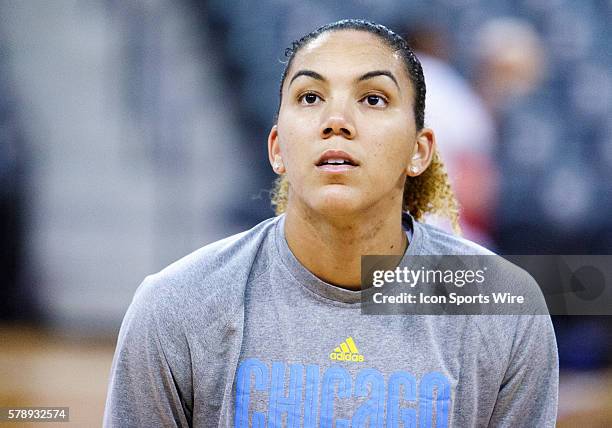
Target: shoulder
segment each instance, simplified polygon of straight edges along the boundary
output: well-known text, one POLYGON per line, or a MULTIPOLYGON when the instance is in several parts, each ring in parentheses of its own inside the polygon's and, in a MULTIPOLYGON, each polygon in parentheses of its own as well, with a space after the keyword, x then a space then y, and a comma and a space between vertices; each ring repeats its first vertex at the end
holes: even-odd
POLYGON ((537 319, 544 324, 549 318, 545 300, 540 287, 537 282, 529 272, 498 254, 472 241, 449 233, 430 225, 414 221, 414 229, 420 233, 421 242, 418 255, 455 256, 447 260, 448 266, 471 267, 475 269, 485 269, 484 282, 475 289, 489 297, 494 293, 507 293, 523 296, 525 304, 519 305, 498 305, 498 309, 491 308, 484 312, 490 315, 473 317, 473 320, 490 338, 502 333, 501 337, 508 337, 508 332, 520 330, 528 330, 531 321, 524 321, 537 319))
POLYGON ((460 260, 479 266, 486 266, 488 270, 486 286, 491 288, 485 291, 510 292, 517 294, 523 294, 531 298, 529 308, 522 313, 548 314, 542 292, 537 282, 529 272, 492 251, 470 240, 454 235, 430 225, 414 221, 414 228, 419 230, 421 242, 419 253, 421 255, 478 256, 476 257, 461 257, 460 260))
POLYGON ((492 251, 474 242, 459 236, 451 234, 428 224, 414 221, 415 234, 419 233, 422 241, 420 251, 424 255, 496 255, 492 251))
POLYGON ((147 276, 135 293, 131 306, 144 307, 157 313, 179 313, 188 318, 191 313, 200 318, 208 314, 212 317, 222 314, 230 315, 241 307, 244 294, 244 289, 266 240, 278 221, 277 217, 265 220, 249 230, 209 244, 178 260, 157 273, 147 276))
POLYGON ((241 275, 252 264, 265 240, 278 221, 278 217, 265 220, 247 231, 242 232, 209 244, 176 261, 152 276, 158 281, 183 286, 190 284, 196 284, 201 285, 203 280, 209 277, 219 276, 231 278, 241 275))

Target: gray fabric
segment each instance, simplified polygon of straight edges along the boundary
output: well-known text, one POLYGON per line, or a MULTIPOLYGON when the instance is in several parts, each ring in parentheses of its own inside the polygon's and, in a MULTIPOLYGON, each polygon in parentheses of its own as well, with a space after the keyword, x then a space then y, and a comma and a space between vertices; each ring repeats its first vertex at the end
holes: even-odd
MULTIPOLYGON (((122 324, 112 368, 103 426, 140 427, 174 426, 223 427, 236 426, 355 427, 434 426, 477 427, 555 426, 559 364, 554 333, 549 316, 361 316, 359 307, 360 293, 335 287, 318 279, 300 264, 288 248, 283 232, 285 216, 266 220, 247 232, 210 244, 149 277, 140 286, 122 324), (333 361, 334 349, 351 346, 348 357, 359 361, 333 361)), ((492 254, 484 248, 403 216, 410 243, 402 263, 411 255, 440 254, 492 254)), ((519 287, 538 287, 523 276, 515 277, 519 287)))

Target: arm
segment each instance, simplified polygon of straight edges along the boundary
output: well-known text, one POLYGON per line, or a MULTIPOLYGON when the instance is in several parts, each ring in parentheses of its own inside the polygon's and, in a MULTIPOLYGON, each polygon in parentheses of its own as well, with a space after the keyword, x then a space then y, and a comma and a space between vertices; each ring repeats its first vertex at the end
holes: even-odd
POLYGON ((513 344, 511 359, 509 363, 500 388, 489 424, 492 427, 554 427, 556 422, 558 394, 558 358, 556 341, 551 321, 549 315, 539 315, 529 316, 523 315, 518 318, 517 333, 513 344))
POLYGON ((156 286, 148 277, 138 289, 122 323, 112 367, 104 417, 104 427, 185 427, 190 426, 192 401, 189 350, 184 338, 181 325, 176 319, 176 311, 172 309, 172 297, 170 291, 162 286, 156 286))

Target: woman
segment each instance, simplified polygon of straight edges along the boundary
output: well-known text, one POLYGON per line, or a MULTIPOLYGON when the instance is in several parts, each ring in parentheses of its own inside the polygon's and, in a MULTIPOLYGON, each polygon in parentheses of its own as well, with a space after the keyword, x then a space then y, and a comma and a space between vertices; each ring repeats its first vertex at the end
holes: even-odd
POLYGON ((501 426, 555 426, 558 376, 556 343, 549 316, 363 316, 360 310, 361 256, 369 254, 399 255, 404 266, 411 256, 433 254, 492 254, 475 244, 418 222, 427 211, 446 214, 457 225, 457 209, 441 162, 436 153, 433 131, 424 127, 425 86, 420 64, 404 40, 383 26, 359 20, 344 20, 322 27, 293 44, 282 80, 278 116, 268 138, 269 159, 275 172, 281 176, 273 196, 278 215, 243 233, 208 245, 154 275, 147 277, 137 292, 123 322, 114 359, 105 416, 105 426, 286 426, 290 427, 501 426))

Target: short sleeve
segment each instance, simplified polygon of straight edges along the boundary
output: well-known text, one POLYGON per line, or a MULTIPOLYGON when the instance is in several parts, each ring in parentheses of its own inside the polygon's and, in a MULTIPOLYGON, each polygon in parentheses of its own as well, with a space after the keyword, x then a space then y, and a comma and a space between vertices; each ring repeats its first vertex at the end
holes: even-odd
POLYGON ((558 357, 556 339, 549 315, 518 316, 517 334, 513 342, 511 357, 502 383, 500 387, 489 425, 493 427, 514 427, 521 426, 554 427, 556 423, 558 396, 558 357))
POLYGON ((171 293, 148 277, 139 287, 123 320, 112 365, 103 424, 104 427, 142 427, 146 426, 183 427, 190 426, 192 400, 189 352, 180 323, 176 318, 173 308, 173 299, 171 293))

